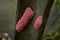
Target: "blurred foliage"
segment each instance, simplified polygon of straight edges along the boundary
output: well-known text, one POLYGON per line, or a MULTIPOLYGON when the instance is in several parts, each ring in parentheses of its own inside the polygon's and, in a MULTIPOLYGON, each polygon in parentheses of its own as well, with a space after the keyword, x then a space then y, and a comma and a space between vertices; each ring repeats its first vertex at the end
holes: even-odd
POLYGON ((59 1, 59 9, 60 7, 60 0, 59 1))
POLYGON ((52 10, 53 9, 51 14, 51 16, 50 16, 51 18, 49 20, 51 20, 49 21, 50 23, 48 23, 49 25, 48 26, 46 26, 46 28, 47 30, 44 30, 45 31, 43 35, 42 40, 60 40, 60 14, 58 10, 60 8, 60 0, 55 1, 57 2, 58 6, 56 5, 53 6, 52 10), (59 8, 58 7, 59 6, 59 8), (54 19, 54 18, 56 18, 54 19), (59 4, 58 3, 59 3, 59 4), (53 14, 53 15, 52 15, 53 14), (52 20, 53 20, 53 21, 52 20), (51 24, 51 25, 50 25, 51 24))
POLYGON ((50 29, 48 32, 43 35, 43 39, 41 40, 60 40, 60 26, 56 26, 54 30, 50 29))

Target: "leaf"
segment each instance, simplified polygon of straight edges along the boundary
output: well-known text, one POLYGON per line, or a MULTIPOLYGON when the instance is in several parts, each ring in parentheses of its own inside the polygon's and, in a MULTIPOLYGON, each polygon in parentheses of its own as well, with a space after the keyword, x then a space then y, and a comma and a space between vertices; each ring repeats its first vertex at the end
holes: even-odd
POLYGON ((60 0, 59 1, 59 4, 58 5, 60 9, 60 0))

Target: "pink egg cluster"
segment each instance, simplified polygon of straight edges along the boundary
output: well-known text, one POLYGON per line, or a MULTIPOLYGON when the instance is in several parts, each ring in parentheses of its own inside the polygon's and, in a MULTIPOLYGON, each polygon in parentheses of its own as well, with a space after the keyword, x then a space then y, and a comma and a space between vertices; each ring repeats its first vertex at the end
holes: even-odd
POLYGON ((31 20, 34 15, 34 13, 30 7, 26 8, 26 9, 22 17, 21 16, 21 20, 20 18, 16 26, 16 30, 19 32, 24 29, 24 28, 30 20, 30 18, 31 20))
POLYGON ((34 28, 35 30, 39 30, 42 24, 42 16, 38 16, 40 17, 37 17, 36 21, 35 19, 34 28))

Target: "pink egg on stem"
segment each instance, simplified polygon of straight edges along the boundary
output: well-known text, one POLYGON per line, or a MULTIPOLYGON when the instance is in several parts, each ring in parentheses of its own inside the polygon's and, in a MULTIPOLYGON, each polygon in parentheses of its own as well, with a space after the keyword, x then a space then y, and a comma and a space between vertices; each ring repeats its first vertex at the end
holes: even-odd
POLYGON ((33 10, 29 7, 27 7, 22 17, 21 16, 21 20, 20 18, 18 22, 16 25, 16 30, 19 32, 24 29, 25 26, 29 23, 30 19, 33 19, 31 18, 35 15, 34 14, 33 10))
POLYGON ((42 24, 42 16, 38 16, 40 17, 37 17, 36 21, 35 19, 34 28, 35 30, 39 30, 42 24))

